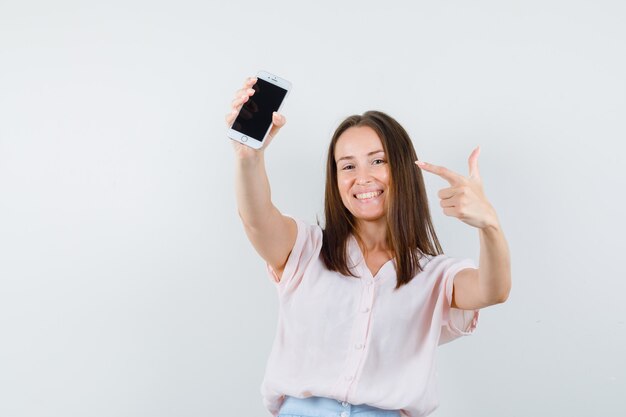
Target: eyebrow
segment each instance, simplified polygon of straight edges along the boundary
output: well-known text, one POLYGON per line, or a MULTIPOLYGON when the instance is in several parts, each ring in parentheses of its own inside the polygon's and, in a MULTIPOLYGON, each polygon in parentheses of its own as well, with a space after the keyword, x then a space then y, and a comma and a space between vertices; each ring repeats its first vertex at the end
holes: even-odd
MULTIPOLYGON (((348 160, 355 159, 355 157, 350 155, 349 156, 345 156, 340 158, 336 160, 336 163, 338 163, 343 160, 348 160)), ((369 152, 367 155, 368 157, 378 153, 384 153, 384 150, 377 150, 375 151, 369 152)))

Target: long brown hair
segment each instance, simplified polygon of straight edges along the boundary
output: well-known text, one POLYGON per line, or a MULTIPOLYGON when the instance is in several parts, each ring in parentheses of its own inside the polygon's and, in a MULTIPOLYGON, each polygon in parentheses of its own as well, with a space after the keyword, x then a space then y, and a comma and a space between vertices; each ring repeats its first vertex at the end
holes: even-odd
POLYGON ((335 131, 328 149, 324 208, 325 212, 325 223, 321 253, 323 261, 328 269, 347 275, 355 276, 352 269, 355 265, 348 265, 347 248, 348 237, 356 232, 356 223, 354 217, 343 204, 338 188, 335 146, 340 136, 348 129, 352 127, 368 126, 374 130, 380 139, 388 162, 391 178, 387 200, 387 242, 393 253, 397 276, 396 289, 410 282, 415 275, 422 270, 419 260, 423 255, 438 255, 443 252, 432 224, 424 183, 421 171, 414 163, 417 159, 415 150, 407 132, 396 120, 384 113, 377 111, 369 111, 361 115, 353 115, 344 120, 335 131))

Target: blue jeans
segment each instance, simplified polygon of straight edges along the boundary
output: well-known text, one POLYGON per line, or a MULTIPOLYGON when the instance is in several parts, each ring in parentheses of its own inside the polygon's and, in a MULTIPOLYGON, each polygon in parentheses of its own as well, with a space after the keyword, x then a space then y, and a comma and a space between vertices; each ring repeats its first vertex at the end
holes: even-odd
POLYGON ((279 412, 279 417, 399 417, 401 412, 393 410, 385 410, 366 405, 354 405, 328 398, 320 397, 298 398, 287 396, 279 412))

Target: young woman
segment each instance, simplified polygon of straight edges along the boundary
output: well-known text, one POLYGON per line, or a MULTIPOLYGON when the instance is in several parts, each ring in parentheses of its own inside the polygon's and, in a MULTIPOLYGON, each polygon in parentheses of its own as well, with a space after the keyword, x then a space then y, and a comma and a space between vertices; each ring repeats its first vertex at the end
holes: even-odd
MULTIPOLYGON (((430 414, 437 406, 435 354, 438 345, 474 331, 480 309, 507 300, 511 285, 510 262, 508 248, 495 211, 484 194, 478 169, 478 148, 469 156, 469 176, 465 177, 442 167, 419 162, 408 134, 394 119, 383 113, 373 111, 347 118, 337 129, 329 146, 326 173, 324 229, 284 215, 272 204, 263 153, 285 122, 283 115, 273 114, 273 125, 262 149, 257 151, 233 141, 236 157, 236 190, 239 213, 250 241, 268 266, 269 274, 278 291, 280 306, 277 332, 261 389, 266 406, 272 415, 289 416, 347 417, 356 413, 360 417, 421 417, 430 414), (455 259, 443 255, 431 221, 421 169, 440 176, 451 185, 438 193, 444 213, 478 229, 480 240, 480 265, 477 269, 471 261, 455 259)), ((231 125, 242 106, 254 92, 255 78, 249 78, 237 93, 225 121, 231 125)))

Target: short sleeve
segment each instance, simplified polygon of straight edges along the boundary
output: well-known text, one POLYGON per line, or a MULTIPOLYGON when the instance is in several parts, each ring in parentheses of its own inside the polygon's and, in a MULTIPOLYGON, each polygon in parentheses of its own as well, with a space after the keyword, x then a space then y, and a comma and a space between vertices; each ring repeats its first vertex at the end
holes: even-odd
POLYGON ((443 308, 443 316, 441 332, 439 344, 444 344, 463 336, 471 335, 476 328, 479 316, 479 310, 464 310, 451 307, 455 277, 462 269, 472 268, 476 269, 474 262, 468 259, 460 260, 450 259, 451 263, 444 271, 443 286, 445 300, 443 308))
POLYGON ((275 284, 280 295, 294 291, 298 286, 313 263, 319 258, 322 242, 322 229, 317 225, 308 225, 298 219, 292 217, 297 226, 297 237, 294 246, 289 255, 282 275, 280 280, 271 266, 267 263, 267 269, 270 280, 275 284))

